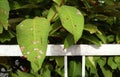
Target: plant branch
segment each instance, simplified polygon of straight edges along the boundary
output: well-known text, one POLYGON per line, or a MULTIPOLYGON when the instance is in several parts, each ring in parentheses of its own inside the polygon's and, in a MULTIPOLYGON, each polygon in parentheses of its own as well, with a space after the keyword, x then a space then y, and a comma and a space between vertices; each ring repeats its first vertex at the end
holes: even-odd
POLYGON ((11 18, 13 19, 9 19, 8 23, 9 21, 9 24, 12 24, 20 22, 25 19, 23 18, 11 18))
MULTIPOLYGON (((56 9, 55 12, 50 20, 51 23, 52 21, 56 15, 57 13, 56 9)), ((65 0, 61 0, 60 4, 57 6, 61 7, 64 1, 65 0)))

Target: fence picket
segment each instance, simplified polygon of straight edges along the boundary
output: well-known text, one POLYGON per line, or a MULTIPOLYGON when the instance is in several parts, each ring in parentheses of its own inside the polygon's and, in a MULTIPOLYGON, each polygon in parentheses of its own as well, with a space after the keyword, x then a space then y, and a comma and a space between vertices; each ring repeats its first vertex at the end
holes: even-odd
MULTIPOLYGON (((120 44, 102 44, 101 47, 98 47, 94 45, 87 45, 81 44, 83 45, 74 45, 67 49, 64 49, 63 45, 48 45, 47 50, 46 56, 64 56, 64 72, 65 72, 64 76, 67 77, 68 77, 68 65, 67 56, 82 56, 82 77, 85 77, 85 56, 111 56, 120 55, 120 44)), ((0 56, 22 56, 22 54, 18 45, 0 45, 0 56)))

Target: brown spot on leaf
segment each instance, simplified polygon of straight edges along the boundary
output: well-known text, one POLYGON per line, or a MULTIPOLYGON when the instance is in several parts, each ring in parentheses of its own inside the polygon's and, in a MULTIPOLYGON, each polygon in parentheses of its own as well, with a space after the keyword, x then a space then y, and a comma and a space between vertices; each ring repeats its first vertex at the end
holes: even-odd
POLYGON ((36 59, 40 59, 42 57, 39 55, 34 58, 36 59))
POLYGON ((3 9, 1 9, 0 12, 3 14, 7 15, 7 11, 3 9))
POLYGON ((25 54, 29 55, 31 53, 29 51, 25 54))
POLYGON ((27 58, 27 55, 24 55, 25 58, 27 58))
POLYGON ((40 50, 38 48, 34 48, 34 51, 40 50))
POLYGON ((7 14, 7 11, 4 11, 4 14, 7 14))
POLYGON ((33 41, 32 44, 37 44, 36 41, 33 41))
POLYGON ((24 51, 24 46, 22 46, 20 47, 21 51, 24 51))
POLYGON ((37 40, 38 41, 33 41, 32 44, 36 44, 40 42, 37 40))
POLYGON ((43 51, 41 50, 38 51, 40 52, 38 53, 43 54, 43 51))

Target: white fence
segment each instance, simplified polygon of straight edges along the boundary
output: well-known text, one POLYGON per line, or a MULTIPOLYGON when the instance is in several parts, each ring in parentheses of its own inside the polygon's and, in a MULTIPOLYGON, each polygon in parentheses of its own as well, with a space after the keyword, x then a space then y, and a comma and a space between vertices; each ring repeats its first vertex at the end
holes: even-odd
MULTIPOLYGON (((47 51, 46 55, 49 56, 64 56, 64 64, 65 76, 63 77, 68 77, 68 73, 67 62, 67 56, 82 56, 82 77, 85 77, 85 56, 111 56, 120 55, 120 45, 118 44, 104 44, 100 46, 102 47, 98 47, 94 45, 87 45, 81 44, 83 45, 76 45, 69 47, 71 48, 65 49, 64 49, 63 45, 48 45, 47 51)), ((22 54, 20 50, 18 45, 0 45, 0 56, 22 56, 22 54)))

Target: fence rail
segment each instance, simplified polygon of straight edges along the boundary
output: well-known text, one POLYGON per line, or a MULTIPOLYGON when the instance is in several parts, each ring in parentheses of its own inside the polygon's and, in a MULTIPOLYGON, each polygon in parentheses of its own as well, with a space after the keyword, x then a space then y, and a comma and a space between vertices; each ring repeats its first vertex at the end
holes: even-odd
MULTIPOLYGON (((67 56, 82 56, 82 77, 85 77, 85 56, 111 56, 120 55, 120 44, 103 44, 99 47, 98 47, 94 45, 87 45, 83 44, 81 45, 74 45, 67 49, 64 49, 63 45, 48 45, 47 49, 47 53, 45 54, 48 56, 64 56, 64 65, 65 77, 68 77, 68 73, 67 62, 67 56)), ((22 54, 18 45, 0 45, 0 56, 22 56, 22 54)))

